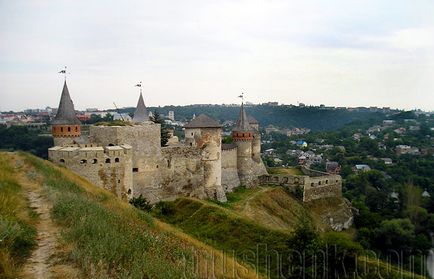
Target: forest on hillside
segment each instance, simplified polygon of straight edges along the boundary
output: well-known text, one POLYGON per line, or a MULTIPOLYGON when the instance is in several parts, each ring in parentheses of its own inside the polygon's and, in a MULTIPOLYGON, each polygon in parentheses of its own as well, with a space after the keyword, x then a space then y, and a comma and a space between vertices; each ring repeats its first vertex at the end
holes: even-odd
MULTIPOLYGON (((338 129, 349 123, 356 121, 379 120, 386 117, 385 113, 377 112, 372 112, 368 110, 355 111, 351 111, 344 109, 326 109, 315 107, 274 106, 266 105, 246 106, 247 113, 251 115, 259 121, 262 127, 266 127, 270 124, 281 128, 306 127, 314 131, 326 131, 338 129)), ((176 120, 186 121, 191 119, 194 114, 197 116, 202 113, 206 114, 222 122, 229 120, 235 121, 238 117, 239 111, 239 107, 231 107, 219 105, 189 105, 187 106, 175 106, 153 107, 147 108, 151 111, 157 111, 162 114, 167 115, 169 111, 174 111, 176 120)), ((123 112, 133 113, 135 108, 126 108, 120 110, 123 112)))

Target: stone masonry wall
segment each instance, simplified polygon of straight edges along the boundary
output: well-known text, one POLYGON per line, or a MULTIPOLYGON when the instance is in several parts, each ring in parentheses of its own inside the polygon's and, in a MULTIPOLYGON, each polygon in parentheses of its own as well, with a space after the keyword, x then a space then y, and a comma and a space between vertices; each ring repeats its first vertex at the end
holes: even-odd
POLYGON ((234 148, 226 150, 222 150, 222 185, 225 192, 232 192, 234 188, 240 186, 240 181, 238 176, 237 163, 237 149, 235 146, 234 148))
POLYGON ((303 201, 306 202, 329 197, 342 197, 342 178, 338 175, 318 175, 318 173, 315 173, 316 176, 300 175, 264 175, 260 177, 260 184, 271 184, 283 186, 288 188, 291 192, 295 192, 297 187, 302 187, 303 191, 303 201))
POLYGON ((128 191, 132 186, 132 179, 130 170, 132 158, 132 153, 131 146, 125 146, 107 147, 106 148, 100 147, 61 147, 57 146, 49 149, 49 159, 54 162, 67 168, 90 181, 90 182, 111 192, 122 199, 128 199, 128 191))

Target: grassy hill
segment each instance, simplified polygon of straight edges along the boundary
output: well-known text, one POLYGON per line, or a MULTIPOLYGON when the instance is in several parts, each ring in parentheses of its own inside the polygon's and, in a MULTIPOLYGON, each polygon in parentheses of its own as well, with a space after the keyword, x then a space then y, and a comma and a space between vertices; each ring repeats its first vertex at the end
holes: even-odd
POLYGON ((358 264, 357 271, 361 273, 355 277, 360 278, 379 278, 381 272, 381 278, 422 278, 391 265, 366 256, 364 251, 358 250, 359 245, 351 240, 353 231, 339 233, 331 232, 326 220, 330 212, 339 212, 342 208, 342 202, 335 199, 330 199, 306 205, 297 200, 280 187, 261 187, 252 189, 238 189, 233 193, 228 195, 228 203, 221 203, 210 201, 205 201, 192 198, 180 198, 175 201, 162 203, 152 212, 156 217, 179 228, 184 232, 203 242, 252 265, 263 275, 272 278, 300 278, 290 272, 294 267, 289 259, 291 255, 288 243, 292 232, 301 219, 310 219, 322 231, 324 240, 343 249, 348 249, 348 255, 357 250, 361 253, 354 256, 358 264))
MULTIPOLYGON (((0 278, 31 278, 35 275, 45 278, 257 278, 265 277, 284 278, 291 267, 288 258, 288 240, 297 218, 301 219, 308 214, 316 224, 322 221, 314 217, 335 202, 317 204, 310 208, 295 200, 280 187, 266 187, 251 189, 240 189, 229 196, 229 202, 224 204, 188 198, 181 198, 173 202, 160 203, 154 212, 158 219, 119 200, 110 193, 93 185, 69 171, 25 153, 0 153, 0 278)), ((393 266, 361 255, 358 261, 362 268, 369 268, 360 278, 377 278, 380 271, 383 278, 418 278, 393 266)), ((343 237, 327 232, 325 238, 355 251, 357 247, 345 233, 343 237)))
POLYGON ((65 169, 57 167, 48 162, 27 154, 0 153, 0 202, 0 278, 15 278, 19 276, 26 277, 38 273, 47 278, 201 278, 217 277, 236 278, 257 278, 256 272, 251 268, 183 233, 171 226, 154 219, 149 215, 119 200, 111 194, 93 185, 65 169), (44 247, 51 247, 47 251, 44 247), (44 212, 48 212, 48 218, 44 212))

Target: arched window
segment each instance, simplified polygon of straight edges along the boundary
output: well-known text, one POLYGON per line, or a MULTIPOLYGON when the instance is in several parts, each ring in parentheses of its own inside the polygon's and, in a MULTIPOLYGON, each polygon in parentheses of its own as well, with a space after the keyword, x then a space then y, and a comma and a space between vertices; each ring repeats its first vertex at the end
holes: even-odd
POLYGON ((105 163, 111 163, 110 157, 109 159, 108 157, 105 161, 105 163))
POLYGON ((313 181, 311 184, 312 188, 314 185, 313 181))
POLYGON ((321 185, 321 181, 320 182, 319 180, 318 185, 321 185))
POLYGON ((119 158, 115 158, 115 163, 119 163, 120 161, 120 159, 119 158))
POLYGON ((60 127, 61 132, 63 132, 63 127, 60 127))
POLYGON ((68 127, 68 132, 71 132, 71 127, 68 127))
POLYGON ((111 143, 107 146, 113 146, 115 145, 111 143))
POLYGON ((76 126, 75 129, 76 132, 78 132, 78 126, 76 126))
POLYGON ((131 189, 128 189, 128 192, 127 192, 129 196, 131 193, 131 189))
POLYGON ((64 159, 60 159, 59 162, 61 163, 65 163, 65 160, 64 159))
POLYGON ((328 184, 328 180, 326 180, 325 183, 328 184))
POLYGON ((96 164, 98 162, 97 159, 93 159, 92 162, 92 164, 96 164))

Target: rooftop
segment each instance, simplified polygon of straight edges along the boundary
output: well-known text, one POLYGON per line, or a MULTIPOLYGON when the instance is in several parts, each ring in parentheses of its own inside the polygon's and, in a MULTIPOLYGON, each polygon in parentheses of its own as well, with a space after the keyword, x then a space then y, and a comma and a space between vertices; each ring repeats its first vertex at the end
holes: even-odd
POLYGON ((188 128, 221 128, 221 125, 215 120, 204 114, 201 114, 192 120, 187 124, 183 127, 188 128))
POLYGON ((73 102, 70 96, 66 81, 67 80, 65 80, 58 109, 55 117, 52 121, 52 124, 59 125, 77 125, 81 124, 81 123, 76 116, 76 115, 73 102))

